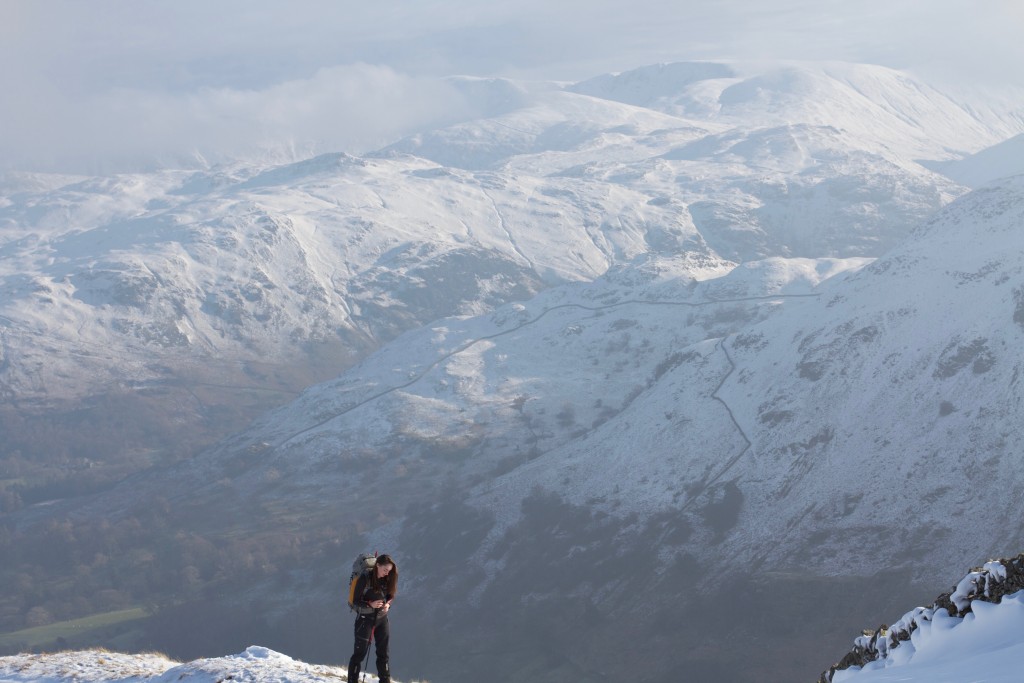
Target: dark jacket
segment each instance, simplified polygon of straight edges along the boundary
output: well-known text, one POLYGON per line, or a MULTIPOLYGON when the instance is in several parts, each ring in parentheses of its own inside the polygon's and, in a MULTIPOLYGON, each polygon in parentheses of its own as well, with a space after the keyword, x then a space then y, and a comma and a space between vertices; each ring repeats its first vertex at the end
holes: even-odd
POLYGON ((378 600, 391 601, 394 596, 386 592, 387 585, 386 581, 376 581, 375 569, 371 568, 361 573, 356 582, 354 593, 354 607, 359 615, 372 615, 376 610, 368 604, 378 600))

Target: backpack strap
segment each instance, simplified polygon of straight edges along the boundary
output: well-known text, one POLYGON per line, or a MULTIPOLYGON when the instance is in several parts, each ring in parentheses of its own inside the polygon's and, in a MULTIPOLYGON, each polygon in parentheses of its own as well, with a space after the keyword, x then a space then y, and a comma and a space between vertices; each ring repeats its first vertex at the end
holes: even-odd
POLYGON ((372 587, 371 578, 371 569, 365 569, 355 580, 352 591, 353 595, 352 606, 355 611, 360 614, 371 614, 374 610, 366 604, 365 596, 372 587))

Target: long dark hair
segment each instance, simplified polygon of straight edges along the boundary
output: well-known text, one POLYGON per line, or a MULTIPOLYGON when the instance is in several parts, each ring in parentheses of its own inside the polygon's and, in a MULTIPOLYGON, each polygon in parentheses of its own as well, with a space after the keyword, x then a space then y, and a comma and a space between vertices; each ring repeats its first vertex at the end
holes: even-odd
POLYGON ((375 567, 371 572, 371 580, 374 588, 383 592, 392 598, 397 595, 398 570, 398 566, 390 555, 382 554, 376 558, 376 565, 390 564, 392 569, 387 576, 382 579, 378 578, 375 567))

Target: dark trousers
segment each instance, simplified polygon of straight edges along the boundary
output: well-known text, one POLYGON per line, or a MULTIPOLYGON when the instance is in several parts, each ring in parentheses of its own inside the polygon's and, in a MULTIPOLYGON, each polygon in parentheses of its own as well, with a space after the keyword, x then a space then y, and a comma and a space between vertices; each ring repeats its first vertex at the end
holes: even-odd
POLYGON ((375 646, 377 673, 382 682, 390 681, 389 658, 389 622, 386 614, 377 616, 375 624, 375 614, 357 616, 354 628, 355 636, 355 648, 348 667, 348 683, 355 683, 359 677, 363 663, 369 650, 371 638, 375 646))

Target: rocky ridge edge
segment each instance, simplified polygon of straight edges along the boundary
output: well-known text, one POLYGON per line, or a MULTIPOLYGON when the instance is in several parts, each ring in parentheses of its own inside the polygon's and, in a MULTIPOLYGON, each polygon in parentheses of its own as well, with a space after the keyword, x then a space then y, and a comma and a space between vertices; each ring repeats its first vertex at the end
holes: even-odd
POLYGON ((832 683, 835 672, 853 667, 861 667, 873 661, 887 658, 892 650, 911 638, 911 634, 923 623, 930 621, 939 610, 945 610, 950 617, 962 618, 972 611, 971 603, 975 600, 999 604, 1004 596, 1012 594, 1024 589, 1024 552, 1012 558, 987 561, 981 568, 972 569, 951 591, 941 594, 930 607, 918 607, 908 612, 891 626, 884 624, 873 630, 867 629, 855 639, 853 648, 841 659, 823 672, 816 683, 832 683))

